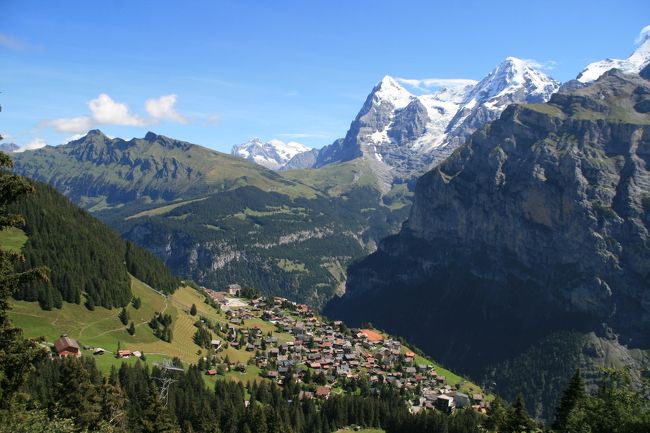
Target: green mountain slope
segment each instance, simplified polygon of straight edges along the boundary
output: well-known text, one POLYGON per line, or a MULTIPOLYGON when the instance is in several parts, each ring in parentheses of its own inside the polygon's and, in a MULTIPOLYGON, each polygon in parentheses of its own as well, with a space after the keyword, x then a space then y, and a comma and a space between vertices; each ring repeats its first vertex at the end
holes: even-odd
POLYGON ((314 195, 314 191, 295 182, 288 181, 272 171, 244 160, 189 143, 150 133, 143 138, 126 141, 119 138, 109 138, 98 130, 92 130, 84 137, 61 146, 44 148, 31 152, 24 152, 15 156, 15 168, 18 173, 52 185, 82 207, 93 211, 125 205, 147 207, 247 185, 252 185, 299 195, 314 195))
MULTIPOLYGON (((63 301, 80 304, 83 300, 90 309, 95 306, 120 307, 129 303, 132 299, 130 272, 160 290, 170 292, 180 285, 180 281, 174 277, 158 258, 136 246, 127 244, 109 227, 76 206, 51 187, 35 182, 35 191, 21 199, 10 207, 10 211, 20 214, 25 220, 22 250, 26 260, 21 266, 26 269, 45 265, 51 270, 49 282, 35 282, 24 286, 13 295, 18 299, 29 301, 38 301, 43 308, 61 307, 63 301)), ((21 246, 16 244, 16 230, 3 232, 0 238, 0 244, 10 246, 15 250, 21 246)))
POLYGON ((204 285, 215 288, 235 282, 269 294, 278 294, 319 306, 344 287, 345 269, 349 263, 373 251, 378 240, 396 231, 407 215, 410 201, 408 188, 402 184, 386 195, 379 193, 379 183, 365 161, 357 160, 312 170, 297 170, 279 174, 252 163, 198 146, 149 133, 145 138, 132 140, 110 139, 98 131, 91 131, 85 138, 55 148, 51 147, 18 155, 16 165, 18 173, 47 182, 115 229, 125 237, 155 253, 178 275, 189 277, 204 285))

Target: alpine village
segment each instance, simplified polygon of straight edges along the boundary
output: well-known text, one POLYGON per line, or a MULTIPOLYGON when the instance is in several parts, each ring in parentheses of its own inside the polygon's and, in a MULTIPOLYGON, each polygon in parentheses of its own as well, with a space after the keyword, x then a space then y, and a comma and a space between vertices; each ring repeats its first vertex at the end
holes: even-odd
POLYGON ((619 5, 504 1, 460 4, 414 0, 340 3, 318 2, 65 2, 7 0, 0 7, 5 23, 0 33, 0 267, 0 433, 352 433, 650 433, 650 25, 650 8, 644 2, 625 0, 619 5))

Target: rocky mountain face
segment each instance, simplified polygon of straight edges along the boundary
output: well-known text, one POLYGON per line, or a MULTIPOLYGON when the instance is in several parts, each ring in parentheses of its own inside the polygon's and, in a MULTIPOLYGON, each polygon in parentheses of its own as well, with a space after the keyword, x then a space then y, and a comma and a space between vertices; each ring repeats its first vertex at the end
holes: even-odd
POLYGON ((313 155, 313 150, 300 143, 294 142, 285 143, 276 139, 264 142, 258 138, 254 138, 248 142, 233 146, 231 154, 251 161, 270 169, 277 170, 292 168, 305 168, 312 165, 301 165, 310 162, 310 155, 313 155), (291 167, 286 166, 293 160, 291 167))
POLYGON ((650 33, 646 33, 642 41, 633 53, 626 59, 606 59, 589 64, 577 77, 577 81, 581 83, 589 83, 595 80, 608 71, 612 69, 618 69, 627 73, 638 73, 646 66, 650 63, 650 33))
POLYGON ((497 120, 480 129, 444 162, 418 180, 412 213, 399 234, 381 241, 378 251, 349 269, 346 295, 327 306, 326 313, 354 324, 368 322, 409 339, 444 362, 478 378, 488 376, 495 366, 509 366, 512 377, 528 377, 518 382, 496 381, 498 391, 513 396, 527 384, 541 393, 528 406, 541 416, 549 416, 556 402, 548 399, 561 385, 547 383, 544 378, 552 374, 564 380, 575 366, 608 358, 610 365, 630 365, 637 374, 647 362, 645 352, 650 346, 650 82, 641 77, 610 70, 590 86, 567 93, 554 94, 547 104, 510 105, 497 120), (567 349, 551 356, 552 348, 565 341, 567 349))
POLYGON ((509 57, 480 82, 442 89, 430 94, 416 95, 410 92, 395 79, 387 76, 374 88, 344 138, 337 141, 321 150, 316 160, 316 167, 340 161, 347 161, 361 156, 370 161, 376 174, 387 190, 395 182, 400 183, 419 175, 448 156, 473 132, 487 122, 494 120, 511 103, 545 102, 558 88, 560 84, 531 67, 527 61, 509 57))
POLYGON ((319 153, 320 149, 313 149, 300 153, 299 153, 294 156, 281 167, 278 169, 281 171, 310 168, 313 167, 316 162, 316 159, 319 153))

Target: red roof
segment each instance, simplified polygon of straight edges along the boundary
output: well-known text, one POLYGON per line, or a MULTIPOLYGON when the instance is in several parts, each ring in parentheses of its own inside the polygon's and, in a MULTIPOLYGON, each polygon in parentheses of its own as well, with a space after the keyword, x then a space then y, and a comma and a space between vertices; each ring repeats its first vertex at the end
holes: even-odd
POLYGON ((316 396, 323 397, 329 396, 331 392, 331 388, 324 386, 318 386, 315 392, 316 396))
POLYGON ((65 352, 63 351, 70 352, 78 352, 80 349, 78 344, 75 340, 65 335, 56 340, 54 344, 57 353, 65 352))
POLYGON ((374 342, 382 341, 384 338, 381 334, 375 331, 368 329, 362 329, 360 332, 366 336, 369 341, 374 342))

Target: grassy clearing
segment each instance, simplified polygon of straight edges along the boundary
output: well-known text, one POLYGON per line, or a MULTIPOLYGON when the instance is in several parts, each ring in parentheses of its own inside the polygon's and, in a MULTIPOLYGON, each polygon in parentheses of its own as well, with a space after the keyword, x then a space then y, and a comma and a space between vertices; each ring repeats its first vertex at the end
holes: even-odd
POLYGON ((0 231, 0 247, 6 250, 15 252, 19 252, 27 240, 27 237, 23 230, 14 227, 10 227, 0 231))
POLYGON ((125 219, 127 220, 134 219, 148 216, 152 216, 163 215, 169 212, 178 207, 188 204, 204 200, 208 197, 199 198, 190 200, 181 201, 167 205, 151 209, 146 210, 130 216, 125 219))
POLYGON ((287 259, 280 259, 276 260, 276 266, 287 272, 306 272, 305 264, 298 261, 294 261, 287 259))
POLYGON ((341 163, 330 164, 317 169, 301 170, 291 170, 281 173, 285 177, 300 182, 318 190, 326 192, 329 196, 338 196, 346 192, 356 188, 367 186, 378 188, 378 180, 368 165, 367 162, 361 159, 354 160, 341 163))
MULTIPOLYGON (((194 333, 193 321, 188 314, 179 314, 177 307, 162 296, 137 279, 132 278, 132 290, 135 297, 141 297, 142 307, 136 310, 131 304, 127 308, 130 320, 136 325, 136 333, 131 337, 118 318, 120 309, 107 309, 99 307, 92 311, 88 310, 85 306, 65 303, 60 310, 45 311, 40 309, 37 303, 13 301, 10 316, 14 323, 23 329, 27 337, 32 338, 42 337, 50 344, 63 334, 69 335, 77 340, 81 346, 100 347, 115 353, 119 342, 120 348, 143 351, 147 356, 147 360, 177 356, 186 363, 196 362, 196 353, 199 348, 192 341, 194 333), (165 312, 173 317, 173 343, 167 343, 159 340, 148 326, 148 322, 156 312, 165 312)), ((100 367, 108 368, 112 365, 118 365, 123 361, 114 358, 111 353, 96 357, 100 367)))

